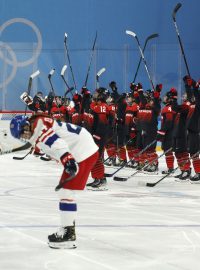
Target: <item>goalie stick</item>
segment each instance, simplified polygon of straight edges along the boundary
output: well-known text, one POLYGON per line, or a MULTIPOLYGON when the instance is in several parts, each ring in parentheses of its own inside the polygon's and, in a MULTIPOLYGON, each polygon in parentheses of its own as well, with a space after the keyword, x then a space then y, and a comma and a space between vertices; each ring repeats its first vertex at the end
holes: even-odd
POLYGON ((96 77, 96 87, 98 90, 99 86, 99 78, 106 70, 106 68, 104 67, 102 68, 97 72, 96 77))
POLYGON ((188 65, 185 54, 183 47, 183 46, 180 36, 179 31, 176 20, 176 15, 179 9, 181 8, 182 4, 180 3, 178 3, 174 9, 172 15, 172 17, 176 31, 179 43, 181 50, 181 52, 183 56, 184 60, 188 75, 190 76, 190 73, 188 65))
POLYGON ((9 153, 21 151, 26 150, 32 146, 28 141, 26 144, 17 148, 14 148, 10 150, 5 151, 1 151, 0 149, 0 155, 9 154, 9 153))
MULTIPOLYGON (((37 71, 31 74, 29 78, 28 86, 27 91, 28 97, 30 94, 32 86, 32 82, 34 78, 38 76, 40 73, 40 72, 38 69, 37 71)), ((25 117, 26 115, 27 109, 27 105, 26 103, 25 112, 25 117)))
MULTIPOLYGON (((173 171, 174 172, 170 172, 168 173, 156 182, 152 183, 146 183, 146 186, 150 187, 154 187, 155 186, 166 178, 171 174, 175 172, 179 167, 178 165, 173 171)), ((200 154, 200 151, 199 151, 194 154, 188 159, 184 162, 183 161, 182 165, 185 165, 188 161, 189 160, 193 159, 194 157, 200 154)))
MULTIPOLYGON (((146 38, 145 43, 143 49, 143 54, 147 45, 148 41, 159 36, 156 32, 155 34, 153 34, 149 36, 146 38)), ((140 57, 140 60, 139 60, 135 75, 133 81, 133 83, 135 83, 138 73, 142 60, 142 57, 140 57)))
POLYGON ((145 169, 146 168, 154 162, 161 158, 163 156, 167 153, 171 151, 173 149, 171 148, 170 148, 164 152, 159 156, 154 159, 150 162, 146 164, 141 168, 140 169, 135 171, 134 173, 127 177, 119 177, 115 176, 113 179, 113 180, 118 181, 126 181, 134 176, 138 173, 145 169))
MULTIPOLYGON (((111 177, 115 175, 116 173, 122 169, 133 160, 131 158, 129 161, 124 163, 122 166, 112 173, 111 174, 107 173, 104 174, 105 177, 111 177)), ((137 158, 139 156, 143 153, 150 147, 157 142, 156 141, 155 139, 154 141, 153 141, 149 144, 136 155, 137 158)))
POLYGON ((67 36, 68 36, 66 32, 64 35, 64 41, 65 49, 67 56, 68 60, 71 73, 74 85, 74 88, 77 89, 75 81, 74 74, 72 68, 72 67, 70 59, 69 52, 67 44, 67 36))
POLYGON ((145 67, 149 80, 152 86, 153 90, 155 90, 155 88, 151 77, 147 66, 147 62, 146 61, 142 50, 140 44, 139 40, 136 34, 133 32, 129 30, 126 30, 126 34, 131 36, 135 38, 137 42, 140 53, 145 67))
POLYGON ((84 85, 86 88, 87 84, 87 83, 89 75, 92 62, 95 49, 96 42, 97 38, 97 30, 96 32, 95 39, 94 40, 92 49, 91 53, 90 60, 87 72, 85 81, 84 85))

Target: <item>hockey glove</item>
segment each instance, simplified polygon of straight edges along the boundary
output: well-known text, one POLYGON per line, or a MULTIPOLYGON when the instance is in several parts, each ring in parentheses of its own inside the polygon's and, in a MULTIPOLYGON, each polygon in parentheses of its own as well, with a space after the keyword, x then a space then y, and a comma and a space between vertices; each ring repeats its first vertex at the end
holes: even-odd
POLYGON ((64 154, 60 159, 65 169, 66 173, 70 174, 71 175, 75 175, 77 173, 78 169, 78 165, 77 163, 74 159, 71 154, 67 152, 67 153, 64 154))
POLYGON ((33 98, 30 96, 29 96, 27 92, 24 92, 20 97, 20 98, 25 104, 30 105, 33 103, 33 98))

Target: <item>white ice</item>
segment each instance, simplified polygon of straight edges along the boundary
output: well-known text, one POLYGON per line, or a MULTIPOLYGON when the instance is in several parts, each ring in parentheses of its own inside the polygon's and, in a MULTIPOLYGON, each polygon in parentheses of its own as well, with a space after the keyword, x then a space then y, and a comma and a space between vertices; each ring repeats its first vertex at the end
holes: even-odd
MULTIPOLYGON (((77 193, 78 205, 77 232, 77 250, 58 250, 50 249, 47 244, 47 235, 56 231, 59 226, 58 202, 57 195, 54 189, 58 182, 62 170, 61 166, 52 161, 48 162, 42 161, 34 156, 30 155, 22 161, 12 159, 13 154, 8 154, 0 157, 0 269, 5 270, 120 270, 189 270, 193 269, 198 270, 200 266, 200 185, 196 184, 175 182, 173 177, 167 178, 154 187, 146 187, 144 183, 158 181, 162 175, 153 176, 139 174, 125 182, 116 182, 111 178, 107 178, 109 191, 83 191, 77 193)), ((129 169, 125 169, 117 175, 129 175, 133 172, 129 169)), ((160 170, 164 169, 165 165, 163 159, 160 163, 160 170)), ((28 152, 18 152, 14 156, 22 156, 28 152)), ((116 169, 110 168, 106 172, 111 172, 116 169)))

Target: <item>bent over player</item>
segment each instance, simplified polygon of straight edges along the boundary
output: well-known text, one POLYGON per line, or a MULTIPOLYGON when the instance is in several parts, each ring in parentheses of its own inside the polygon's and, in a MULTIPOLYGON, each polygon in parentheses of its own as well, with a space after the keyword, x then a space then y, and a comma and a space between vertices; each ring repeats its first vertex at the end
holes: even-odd
POLYGON ((98 158, 98 148, 89 132, 84 128, 67 123, 57 121, 51 118, 50 116, 42 114, 43 115, 35 115, 30 118, 23 116, 17 116, 12 119, 10 125, 11 134, 16 138, 28 140, 33 147, 39 147, 44 153, 61 162, 64 168, 59 185, 63 188, 59 190, 59 198, 60 196, 59 206, 61 221, 61 227, 59 231, 53 234, 48 236, 48 243, 51 248, 75 248, 76 246, 75 242, 76 238, 75 229, 75 220, 77 208, 76 200, 74 196, 75 190, 83 190, 86 184, 90 172, 98 158))

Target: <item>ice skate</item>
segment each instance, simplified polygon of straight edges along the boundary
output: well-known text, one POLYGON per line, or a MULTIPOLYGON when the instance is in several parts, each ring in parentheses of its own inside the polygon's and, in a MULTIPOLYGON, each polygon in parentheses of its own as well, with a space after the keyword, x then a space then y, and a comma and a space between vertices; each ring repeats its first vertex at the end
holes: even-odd
POLYGON ((75 244, 76 238, 75 230, 75 226, 76 225, 72 226, 61 227, 58 232, 48 236, 48 244, 50 248, 59 249, 72 249, 76 248, 76 242, 75 244))
POLYGON ((96 179, 96 182, 92 184, 92 185, 88 187, 89 190, 98 191, 103 191, 108 190, 107 186, 107 182, 106 178, 101 178, 103 179, 96 179))
POLYGON ((184 181, 188 181, 190 177, 191 173, 191 169, 188 170, 184 171, 183 171, 178 175, 175 176, 176 179, 174 180, 180 182, 184 181))
POLYGON ((195 183, 200 184, 200 173, 196 173, 195 175, 190 177, 190 183, 195 183))
POLYGON ((173 174, 174 173, 174 169, 169 169, 162 171, 162 174, 166 175, 167 174, 173 174))
MULTIPOLYGON (((98 179, 94 179, 94 181, 90 183, 86 184, 86 187, 91 187, 93 185, 99 183, 99 180, 98 179)), ((88 189, 89 189, 90 188, 88 188, 88 189)))

